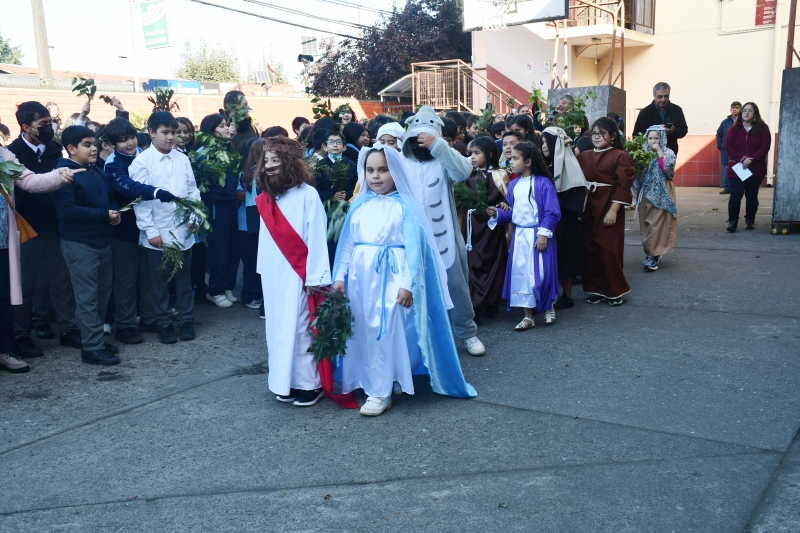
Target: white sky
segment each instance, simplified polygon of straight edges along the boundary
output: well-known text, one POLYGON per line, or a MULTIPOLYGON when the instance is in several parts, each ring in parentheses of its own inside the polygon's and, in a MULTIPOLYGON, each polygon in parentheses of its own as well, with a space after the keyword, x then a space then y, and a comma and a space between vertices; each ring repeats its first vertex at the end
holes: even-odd
MULTIPOLYGON (((302 69, 296 59, 300 51, 301 35, 327 37, 323 32, 303 29, 185 0, 168 0, 168 24, 171 47, 154 50, 144 50, 141 26, 137 19, 137 72, 141 78, 172 78, 186 39, 197 44, 201 37, 232 50, 243 65, 248 59, 255 65, 263 53, 283 63, 291 82, 299 86, 301 82, 298 76, 302 69)), ((54 47, 51 57, 52 68, 91 75, 99 73, 132 75, 131 8, 129 0, 43 0, 49 45, 54 47)), ((206 0, 212 3, 288 21, 297 22, 323 30, 354 35, 357 30, 334 21, 359 22, 368 25, 374 23, 379 15, 372 12, 332 4, 322 0, 263 0, 271 4, 321 16, 324 20, 307 18, 251 3, 245 0, 206 0)), ((22 65, 33 66, 37 64, 31 5, 29 0, 0 0, 0 33, 14 45, 22 45, 22 65)), ((350 3, 390 10, 393 1, 346 0, 350 3)), ((137 1, 135 13, 141 12, 137 1)), ((397 0, 399 6, 404 5, 404 0, 397 0)))

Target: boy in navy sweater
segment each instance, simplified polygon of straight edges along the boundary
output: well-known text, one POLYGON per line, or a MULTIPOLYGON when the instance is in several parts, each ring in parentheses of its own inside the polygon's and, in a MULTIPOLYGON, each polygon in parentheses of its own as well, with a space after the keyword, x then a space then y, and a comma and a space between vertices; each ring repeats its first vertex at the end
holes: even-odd
POLYGON ((111 241, 113 227, 120 223, 119 206, 141 196, 148 201, 155 198, 167 202, 176 199, 169 192, 135 182, 129 178, 115 179, 108 176, 95 165, 97 158, 97 149, 95 145, 95 133, 83 126, 72 126, 63 130, 62 141, 71 159, 59 159, 57 168, 63 167, 87 170, 79 174, 80 178, 50 194, 58 212, 62 252, 70 274, 74 291, 82 343, 82 361, 90 364, 111 365, 120 363, 116 346, 104 342, 103 321, 111 292, 113 275, 111 241))
MULTIPOLYGON (((126 344, 137 344, 143 341, 140 331, 158 332, 150 289, 150 273, 143 250, 139 245, 139 231, 133 209, 121 213, 121 223, 113 228, 111 242, 113 261, 113 291, 115 307, 116 328, 115 339, 126 344), (137 310, 141 317, 138 332, 136 328, 137 310)), ((104 168, 105 173, 120 184, 129 179, 128 169, 139 151, 137 139, 137 129, 125 118, 115 118, 109 122, 105 129, 106 142, 114 149, 108 158, 104 168)))

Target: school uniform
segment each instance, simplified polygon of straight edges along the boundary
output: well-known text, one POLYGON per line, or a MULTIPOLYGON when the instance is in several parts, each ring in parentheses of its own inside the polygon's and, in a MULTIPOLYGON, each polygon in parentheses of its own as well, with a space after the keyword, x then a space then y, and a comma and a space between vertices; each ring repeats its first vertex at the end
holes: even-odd
POLYGON ((209 222, 212 228, 207 237, 208 294, 212 296, 224 295, 235 288, 240 257, 239 248, 238 212, 239 204, 237 193, 238 177, 231 172, 227 172, 224 186, 212 182, 207 192, 200 195, 209 213, 209 222))
MULTIPOLYGON (((169 269, 160 269, 162 250, 151 245, 148 240, 159 236, 165 246, 175 242, 183 246, 183 265, 178 271, 173 279, 175 290, 175 309, 178 313, 177 321, 179 326, 193 323, 194 319, 193 311, 194 297, 191 280, 192 247, 194 243, 194 235, 184 226, 176 227, 174 219, 175 204, 149 201, 142 201, 134 207, 139 234, 139 245, 145 248, 151 277, 151 285, 156 323, 162 328, 172 327, 172 313, 169 304, 169 269)), ((178 151, 173 150, 165 155, 152 145, 135 158, 129 169, 130 178, 135 181, 166 189, 179 198, 188 198, 192 200, 200 200, 200 194, 197 188, 189 159, 178 151)))
POLYGON ((85 172, 75 174, 73 182, 52 193, 51 197, 59 216, 59 227, 61 235, 61 248, 75 292, 76 314, 81 332, 82 349, 88 352, 105 349, 103 322, 111 293, 113 270, 111 241, 113 228, 109 221, 109 210, 120 208, 120 201, 129 201, 139 196, 152 199, 158 190, 126 179, 117 180, 107 175, 94 164, 83 166, 69 159, 59 159, 56 168, 85 169, 85 172))
MULTIPOLYGON (((341 161, 346 163, 349 167, 349 178, 345 186, 346 199, 352 198, 354 193, 355 188, 358 183, 357 168, 356 164, 342 154, 336 155, 328 154, 327 157, 321 159, 320 165, 330 168, 337 162, 341 161)), ((327 173, 321 170, 317 173, 315 181, 315 187, 319 194, 320 199, 324 202, 332 199, 333 195, 339 191, 334 190, 334 185, 328 177, 327 173)), ((329 237, 327 242, 330 267, 333 267, 338 239, 334 239, 329 237)))
POLYGON ((241 182, 236 191, 245 191, 246 195, 238 210, 238 225, 243 273, 243 286, 241 294, 241 299, 244 305, 254 301, 263 300, 263 294, 260 274, 256 271, 259 235, 261 221, 258 214, 255 201, 258 191, 254 179, 250 190, 246 190, 241 182))
MULTIPOLYGON (((14 326, 16 339, 27 339, 30 335, 30 329, 50 324, 51 306, 61 333, 71 332, 76 337, 77 323, 75 315, 75 303, 69 275, 61 250, 58 215, 49 194, 35 194, 19 189, 15 196, 15 206, 18 213, 33 227, 38 236, 20 246, 22 304, 14 308, 14 326)), ((55 169, 63 148, 53 140, 45 145, 32 145, 21 135, 7 147, 25 167, 37 174, 46 173, 55 169)))

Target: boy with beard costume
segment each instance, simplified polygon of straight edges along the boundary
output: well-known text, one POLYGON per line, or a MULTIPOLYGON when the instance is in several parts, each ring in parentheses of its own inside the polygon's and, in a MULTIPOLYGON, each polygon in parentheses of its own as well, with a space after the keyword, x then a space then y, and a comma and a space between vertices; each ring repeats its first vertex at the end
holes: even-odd
POLYGON ((416 187, 414 194, 423 207, 432 229, 436 248, 441 256, 447 273, 447 283, 453 306, 448 312, 455 335, 464 342, 469 353, 474 356, 485 355, 485 347, 477 337, 477 326, 474 321, 474 313, 467 283, 468 271, 466 247, 458 226, 452 184, 465 181, 472 173, 472 165, 469 159, 462 156, 441 137, 443 122, 431 107, 423 106, 416 114, 405 121, 408 127, 402 149, 410 183, 416 187))

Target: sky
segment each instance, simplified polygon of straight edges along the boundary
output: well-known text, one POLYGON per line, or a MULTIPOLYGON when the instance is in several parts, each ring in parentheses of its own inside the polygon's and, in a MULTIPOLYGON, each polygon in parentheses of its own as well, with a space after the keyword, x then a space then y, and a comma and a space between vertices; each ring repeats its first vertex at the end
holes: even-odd
MULTIPOLYGON (((168 0, 167 20, 171 47, 145 51, 140 21, 136 19, 136 71, 141 78, 173 78, 186 39, 197 45, 201 38, 235 52, 243 68, 249 60, 254 65, 265 55, 283 63, 291 82, 300 87, 302 66, 296 61, 301 49, 301 36, 330 37, 326 32, 357 34, 357 29, 337 22, 359 22, 367 26, 375 23, 380 15, 372 11, 337 5, 341 0, 269 0, 262 2, 316 15, 322 19, 314 19, 266 7, 253 0, 202 0, 211 3, 292 22, 298 22, 324 31, 303 29, 185 0, 168 0)), ((132 12, 130 0, 43 0, 49 45, 53 48, 51 55, 52 69, 81 73, 88 76, 99 73, 133 75, 131 27, 131 13, 140 13, 140 5, 135 5, 132 12)), ((15 45, 22 45, 22 65, 37 66, 31 3, 27 0, 0 0, 0 35, 15 45)), ((345 0, 348 4, 359 4, 368 8, 390 9, 391 1, 345 0)), ((400 7, 404 0, 396 0, 400 7)))

